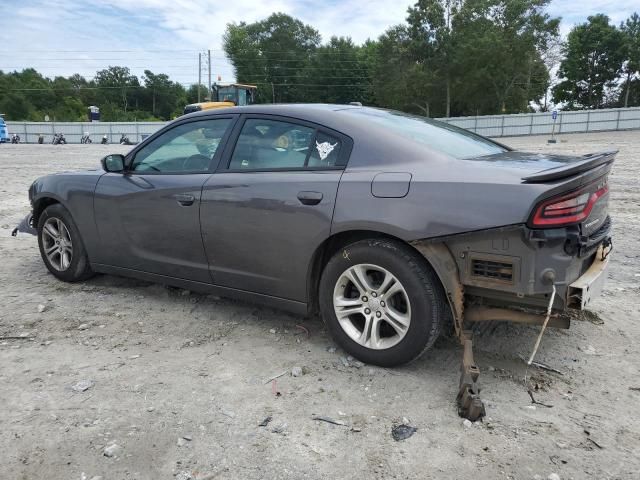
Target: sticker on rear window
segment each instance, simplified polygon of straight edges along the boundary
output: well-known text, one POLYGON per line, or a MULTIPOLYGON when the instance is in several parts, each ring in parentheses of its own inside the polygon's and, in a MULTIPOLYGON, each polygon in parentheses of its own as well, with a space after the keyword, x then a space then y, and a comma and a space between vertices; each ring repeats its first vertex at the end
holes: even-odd
POLYGON ((316 148, 320 157, 321 161, 322 160, 326 159, 329 154, 331 153, 338 144, 338 141, 334 144, 330 144, 329 142, 318 143, 317 139, 316 142, 316 148))

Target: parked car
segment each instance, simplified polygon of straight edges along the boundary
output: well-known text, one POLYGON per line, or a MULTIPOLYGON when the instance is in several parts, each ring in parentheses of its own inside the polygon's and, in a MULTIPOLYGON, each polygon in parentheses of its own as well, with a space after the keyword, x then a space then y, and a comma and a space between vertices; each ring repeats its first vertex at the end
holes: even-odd
MULTIPOLYGON (((431 347, 441 332, 452 326, 462 339, 470 321, 511 320, 542 324, 549 303, 556 314, 569 308, 584 309, 602 288, 610 249, 609 187, 607 181, 615 151, 578 157, 515 151, 495 141, 437 121, 380 109, 339 105, 258 105, 200 112, 180 117, 126 153, 104 156, 101 170, 49 175, 37 179, 29 189, 32 218, 44 264, 55 277, 67 282, 81 281, 98 272, 133 277, 258 302, 306 314, 319 311, 333 337, 348 353, 365 362, 389 367, 411 361, 431 347)), ((563 326, 564 319, 551 315, 550 325, 563 326)))

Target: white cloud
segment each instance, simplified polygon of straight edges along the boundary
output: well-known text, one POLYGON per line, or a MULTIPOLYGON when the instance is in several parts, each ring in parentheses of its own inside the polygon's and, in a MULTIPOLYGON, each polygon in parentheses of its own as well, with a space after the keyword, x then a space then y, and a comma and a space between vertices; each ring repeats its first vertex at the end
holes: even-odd
POLYGON ((640 5, 637 0, 619 0, 615 1, 607 0, 553 0, 548 9, 549 13, 553 15, 562 17, 561 32, 564 36, 568 33, 574 24, 586 22, 588 16, 603 13, 609 16, 613 24, 617 25, 626 19, 635 11, 640 12, 640 5))
MULTIPOLYGON (((139 76, 145 68, 170 74, 177 82, 189 83, 197 81, 197 52, 209 48, 213 51, 212 70, 214 75, 221 74, 224 81, 232 80, 232 70, 221 49, 222 39, 227 23, 243 21, 250 23, 264 18, 275 11, 287 13, 317 28, 326 42, 332 35, 351 37, 357 43, 377 37, 390 26, 403 22, 408 8, 415 0, 272 0, 268 1, 246 0, 217 1, 205 0, 8 0, 2 9, 12 15, 0 16, 0 69, 5 71, 32 66, 50 76, 78 73, 88 76, 109 65, 126 65, 139 76)), ((637 0, 604 1, 553 0, 549 8, 551 15, 563 17, 562 30, 565 34, 574 23, 585 21, 587 16, 599 12, 607 13, 618 24, 637 7, 637 0)))

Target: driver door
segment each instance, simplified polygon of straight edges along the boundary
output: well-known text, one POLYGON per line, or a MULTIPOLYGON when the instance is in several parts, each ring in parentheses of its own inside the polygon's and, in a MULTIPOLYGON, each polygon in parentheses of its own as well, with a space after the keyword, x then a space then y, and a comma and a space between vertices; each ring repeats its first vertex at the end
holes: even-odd
POLYGON ((227 116, 181 123, 164 132, 128 155, 126 159, 127 169, 124 173, 107 173, 100 178, 94 195, 94 213, 102 246, 98 263, 133 270, 207 283, 211 281, 201 235, 199 215, 202 187, 215 169, 235 116, 227 116))

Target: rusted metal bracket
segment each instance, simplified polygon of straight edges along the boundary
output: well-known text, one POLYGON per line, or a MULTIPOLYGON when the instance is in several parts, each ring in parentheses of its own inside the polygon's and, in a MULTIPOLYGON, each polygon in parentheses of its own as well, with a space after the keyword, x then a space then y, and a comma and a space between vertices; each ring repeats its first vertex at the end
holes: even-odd
POLYGON ((472 332, 468 330, 461 331, 460 337, 463 347, 463 357, 461 367, 461 373, 458 393, 457 398, 458 414, 462 417, 474 422, 483 418, 486 414, 485 407, 479 395, 480 390, 477 381, 481 372, 475 363, 473 355, 473 349, 472 332))
MULTIPOLYGON (((465 309, 464 316, 465 321, 473 323, 495 321, 504 321, 534 325, 542 325, 545 321, 546 315, 537 313, 529 313, 522 311, 503 308, 495 308, 483 306, 472 306, 465 309)), ((548 326, 553 328, 568 329, 570 326, 570 320, 569 316, 561 316, 553 313, 548 320, 548 326)))
POLYGON ((416 242, 414 245, 432 265, 442 282, 452 313, 455 332, 463 348, 463 355, 459 388, 456 400, 460 416, 474 422, 485 416, 485 407, 479 396, 479 388, 477 382, 480 372, 474 361, 473 354, 472 331, 462 329, 465 320, 464 301, 464 289, 461 283, 457 265, 452 253, 444 243, 430 243, 416 242))

